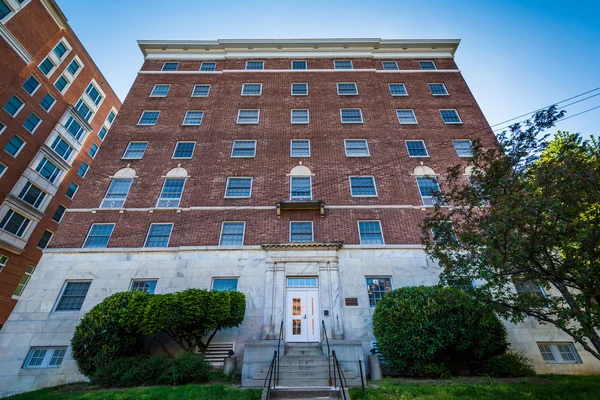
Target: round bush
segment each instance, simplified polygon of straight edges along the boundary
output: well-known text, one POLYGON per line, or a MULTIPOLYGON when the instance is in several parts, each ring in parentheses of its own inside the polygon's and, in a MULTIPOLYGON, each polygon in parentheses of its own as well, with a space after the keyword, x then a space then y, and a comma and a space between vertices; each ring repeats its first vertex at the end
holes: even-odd
POLYGON ((508 346, 506 330, 500 320, 483 304, 476 301, 464 291, 453 288, 419 286, 402 288, 390 292, 377 303, 373 318, 373 328, 378 347, 386 361, 388 370, 407 376, 431 376, 434 364, 440 364, 439 371, 448 369, 454 373, 469 374, 480 370, 489 358, 505 353, 508 346))
POLYGON ((484 371, 488 376, 500 378, 517 377, 527 377, 537 375, 531 360, 521 353, 515 351, 511 351, 504 354, 498 355, 491 358, 486 362, 484 371))
POLYGON ((71 343, 73 356, 81 373, 87 376, 91 377, 99 366, 104 366, 116 359, 133 355, 140 353, 142 349, 142 335, 132 327, 122 323, 122 313, 131 304, 138 304, 145 301, 151 295, 140 291, 129 291, 117 293, 108 297, 89 311, 82 319, 76 329, 71 343))

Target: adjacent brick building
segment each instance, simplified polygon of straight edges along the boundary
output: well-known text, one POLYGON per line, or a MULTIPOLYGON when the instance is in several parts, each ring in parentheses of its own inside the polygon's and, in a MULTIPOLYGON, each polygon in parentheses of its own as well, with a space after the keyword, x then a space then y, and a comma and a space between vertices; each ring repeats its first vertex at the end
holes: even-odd
MULTIPOLYGON (((243 385, 263 384, 259 373, 269 365, 281 326, 284 342, 322 342, 324 325, 347 370, 357 372, 357 358, 366 356, 374 345, 370 319, 377 301, 389 290, 402 286, 438 283, 439 267, 426 257, 421 244, 419 223, 433 203, 431 195, 442 187, 447 167, 462 163, 467 183, 471 140, 479 138, 486 147, 498 143, 455 63, 456 40, 310 39, 304 40, 139 41, 145 60, 110 136, 39 267, 0 337, 3 343, 18 341, 18 345, 3 349, 6 386, 15 388, 27 378, 34 387, 81 379, 68 350, 70 337, 83 314, 111 293, 126 290, 145 290, 159 294, 192 288, 243 291, 247 297, 247 314, 242 326, 219 333, 214 340, 220 349, 232 348, 243 361, 243 385), (34 320, 43 333, 30 332, 34 320)), ((514 345, 532 357, 538 370, 556 372, 598 371, 599 365, 561 332, 529 322, 507 326, 514 345), (574 358, 553 364, 542 351, 558 353, 557 344, 574 358)))
POLYGON ((50 241, 83 180, 89 166, 94 160, 120 107, 120 102, 68 24, 67 20, 53 0, 0 0, 0 195, 2 202, 0 206, 0 327, 5 322, 33 273, 44 249, 50 241))

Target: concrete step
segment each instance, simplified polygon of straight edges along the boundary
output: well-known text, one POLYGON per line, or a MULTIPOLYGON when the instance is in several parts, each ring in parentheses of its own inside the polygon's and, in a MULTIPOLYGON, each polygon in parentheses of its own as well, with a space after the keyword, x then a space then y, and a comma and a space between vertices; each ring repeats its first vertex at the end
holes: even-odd
MULTIPOLYGON (((280 381, 285 380, 318 380, 326 378, 328 379, 329 376, 327 371, 323 372, 302 371, 290 372, 286 372, 280 371, 279 375, 280 381)), ((256 373, 253 375, 253 379, 265 380, 267 376, 267 372, 263 372, 261 373, 256 373)), ((344 372, 344 376, 345 376, 347 380, 356 378, 355 372, 344 372)))
POLYGON ((290 388, 280 389, 278 388, 271 391, 271 398, 276 399, 294 399, 298 400, 305 399, 338 399, 342 397, 340 389, 318 388, 290 388))
POLYGON ((287 350, 284 355, 285 356, 323 356, 322 350, 320 349, 308 349, 306 350, 294 349, 292 350, 287 350))
MULTIPOLYGON (((280 364, 279 369, 280 373, 289 372, 295 372, 299 371, 303 368, 310 369, 310 371, 327 374, 329 373, 329 368, 328 364, 322 365, 293 366, 280 364)), ((268 372, 268 368, 264 368, 262 372, 268 372)))
POLYGON ((287 361, 322 361, 327 362, 327 356, 323 355, 285 355, 280 358, 280 362, 287 361))

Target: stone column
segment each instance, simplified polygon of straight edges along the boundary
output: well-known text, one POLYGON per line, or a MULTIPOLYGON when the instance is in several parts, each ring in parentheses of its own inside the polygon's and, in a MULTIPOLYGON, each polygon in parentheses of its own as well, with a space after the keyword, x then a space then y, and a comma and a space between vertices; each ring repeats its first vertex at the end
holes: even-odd
POLYGON ((334 321, 334 331, 333 335, 334 339, 340 340, 344 339, 343 309, 342 304, 342 292, 340 282, 339 269, 337 261, 329 263, 330 275, 330 282, 332 294, 332 304, 333 310, 332 310, 334 321))
POLYGON ((263 339, 272 340, 276 339, 274 312, 275 301, 276 267, 277 263, 273 262, 267 261, 266 266, 265 297, 263 319, 263 339))

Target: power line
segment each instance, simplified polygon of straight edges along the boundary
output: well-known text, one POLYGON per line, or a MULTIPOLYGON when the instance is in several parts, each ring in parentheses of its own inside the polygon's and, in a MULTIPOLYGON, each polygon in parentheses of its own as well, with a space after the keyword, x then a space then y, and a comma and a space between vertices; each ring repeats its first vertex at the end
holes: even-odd
POLYGON ((600 108, 600 104, 599 106, 594 107, 583 111, 576 114, 574 114, 568 117, 562 119, 557 122, 560 122, 564 121, 566 120, 580 115, 591 111, 596 109, 600 108))

